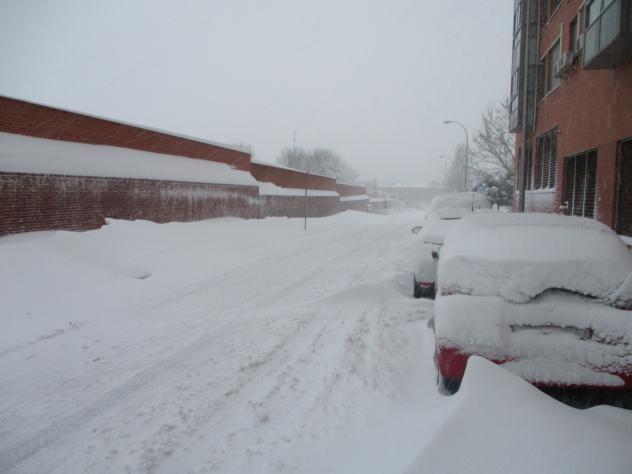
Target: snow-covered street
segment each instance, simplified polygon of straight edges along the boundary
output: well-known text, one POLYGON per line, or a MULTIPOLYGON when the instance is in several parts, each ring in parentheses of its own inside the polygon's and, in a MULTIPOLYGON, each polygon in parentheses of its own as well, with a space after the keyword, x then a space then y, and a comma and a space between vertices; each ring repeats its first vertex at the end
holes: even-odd
POLYGON ((631 472, 632 412, 602 406, 581 412, 557 403, 509 373, 481 359, 472 360, 460 393, 450 398, 437 394, 432 356, 434 341, 426 322, 432 315, 432 301, 413 299, 410 260, 414 238, 409 229, 420 222, 424 214, 416 212, 380 216, 350 211, 330 217, 310 220, 305 233, 302 219, 270 218, 263 220, 220 219, 187 224, 113 221, 100 230, 82 233, 48 232, 0 238, 0 286, 2 293, 0 344, 0 472, 164 472, 272 473, 277 472, 380 472, 631 472))

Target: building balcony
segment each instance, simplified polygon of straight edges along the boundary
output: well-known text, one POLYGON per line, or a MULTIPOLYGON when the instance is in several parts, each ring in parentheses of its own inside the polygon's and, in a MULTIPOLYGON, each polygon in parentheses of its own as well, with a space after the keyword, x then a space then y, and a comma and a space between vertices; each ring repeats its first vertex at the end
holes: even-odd
POLYGON ((587 24, 584 36, 584 69, 613 69, 621 66, 624 62, 632 57, 632 8, 630 0, 592 0, 587 3, 586 11, 588 12, 587 24))

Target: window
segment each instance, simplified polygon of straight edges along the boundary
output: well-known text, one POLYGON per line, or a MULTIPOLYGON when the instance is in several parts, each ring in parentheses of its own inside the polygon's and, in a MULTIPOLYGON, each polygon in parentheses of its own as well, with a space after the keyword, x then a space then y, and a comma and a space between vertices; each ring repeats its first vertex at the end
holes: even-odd
POLYGON ((560 0, 540 0, 540 21, 541 25, 546 24, 549 19, 557 9, 562 1, 560 0))
MULTIPOLYGON (((532 189, 532 172, 533 168, 532 163, 532 145, 527 145, 525 164, 525 189, 528 190, 532 189)), ((520 176, 521 169, 520 168, 520 161, 522 158, 522 147, 519 147, 517 153, 516 160, 518 164, 518 176, 520 176)), ((521 184, 520 180, 517 176, 515 187, 515 189, 519 189, 521 184)))
POLYGON ((555 65, 558 61, 560 57, 560 52, 561 48, 559 39, 551 48, 547 54, 546 59, 546 93, 550 92, 557 87, 560 83, 560 79, 554 75, 555 65))
POLYGON ((576 57, 583 48, 582 43, 582 35, 583 31, 582 24, 582 9, 580 9, 575 17, 571 22, 570 26, 569 43, 569 50, 573 52, 576 57))
POLYGON ((509 127, 511 131, 517 131, 521 124, 521 90, 522 58, 522 12, 523 4, 521 0, 516 0, 514 4, 514 26, 513 37, 512 60, 512 68, 511 89, 509 127))
POLYGON ((632 140, 628 140, 620 144, 619 153, 619 163, 617 199, 616 226, 617 233, 621 235, 632 236, 632 140))
POLYGON ((557 127, 546 132, 537 138, 536 151, 535 174, 534 189, 541 189, 554 188, 556 181, 557 149, 557 139, 558 129, 557 127))
POLYGON ((533 153, 532 146, 527 146, 526 160, 526 164, 525 168, 526 172, 525 174, 526 178, 526 185, 525 189, 532 189, 532 173, 533 169, 532 156, 533 153))
POLYGON ((569 215, 595 218, 596 180, 596 173, 597 153, 593 151, 588 152, 566 158, 565 167, 565 188, 564 199, 567 207, 566 212, 569 215))
POLYGON ((585 29, 584 62, 587 63, 597 56, 600 52, 607 48, 616 39, 620 32, 620 0, 592 0, 587 5, 585 19, 585 29))

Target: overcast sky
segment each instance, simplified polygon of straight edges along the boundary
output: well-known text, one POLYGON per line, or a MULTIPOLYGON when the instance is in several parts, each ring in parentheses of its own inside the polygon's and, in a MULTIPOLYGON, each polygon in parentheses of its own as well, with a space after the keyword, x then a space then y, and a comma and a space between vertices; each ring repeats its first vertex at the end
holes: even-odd
POLYGON ((426 183, 438 178, 444 165, 439 156, 451 154, 464 135, 459 126, 442 124, 444 119, 460 120, 473 132, 479 124, 482 109, 508 95, 510 81, 512 0, 311 0, 0 0, 0 94, 179 132, 231 144, 245 143, 253 147, 256 159, 274 162, 283 146, 291 145, 294 129, 298 145, 308 148, 320 146, 334 149, 361 172, 364 178, 407 184, 426 183))

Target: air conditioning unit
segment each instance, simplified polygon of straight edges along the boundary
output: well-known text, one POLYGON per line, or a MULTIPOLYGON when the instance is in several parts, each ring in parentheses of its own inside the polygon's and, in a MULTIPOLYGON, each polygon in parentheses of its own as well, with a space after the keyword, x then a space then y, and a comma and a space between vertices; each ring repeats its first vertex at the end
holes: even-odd
POLYGON ((563 77, 569 73, 573 68, 575 56, 572 52, 565 52, 560 55, 557 61, 553 65, 553 75, 559 78, 563 77))
POLYGON ((583 49, 584 45, 584 36, 580 35, 575 40, 573 52, 575 57, 579 56, 581 53, 583 49))

